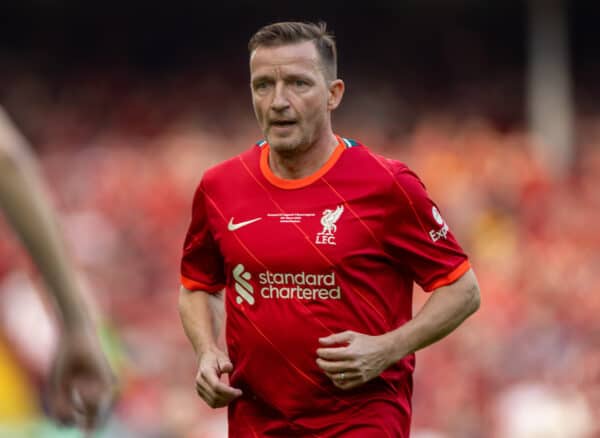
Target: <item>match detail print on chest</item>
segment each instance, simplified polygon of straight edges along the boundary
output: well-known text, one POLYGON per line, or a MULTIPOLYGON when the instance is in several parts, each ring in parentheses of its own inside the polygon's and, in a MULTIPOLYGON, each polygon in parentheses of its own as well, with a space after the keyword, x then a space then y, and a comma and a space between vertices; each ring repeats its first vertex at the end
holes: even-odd
POLYGON ((243 227, 248 226, 265 219, 264 225, 275 231, 273 227, 282 226, 286 228, 279 230, 285 232, 296 232, 292 228, 297 228, 309 234, 309 236, 316 245, 325 246, 336 246, 336 236, 341 218, 345 209, 343 203, 317 212, 269 212, 264 215, 237 222, 232 218, 228 225, 228 231, 235 231, 243 227))
POLYGON ((251 246, 259 245, 264 249, 271 247, 276 244, 272 249, 276 249, 282 245, 290 245, 308 241, 313 245, 322 250, 333 250, 339 245, 339 236, 348 223, 343 224, 349 212, 342 202, 313 209, 315 210, 304 209, 297 211, 278 211, 274 209, 260 212, 261 214, 256 211, 247 213, 240 212, 225 218, 227 222, 224 232, 229 241, 235 241, 240 239, 251 246))

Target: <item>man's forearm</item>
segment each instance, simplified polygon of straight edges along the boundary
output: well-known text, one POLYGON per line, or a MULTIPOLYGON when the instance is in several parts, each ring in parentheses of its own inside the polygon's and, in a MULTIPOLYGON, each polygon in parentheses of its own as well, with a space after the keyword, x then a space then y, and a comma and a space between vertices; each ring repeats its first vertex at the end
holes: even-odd
POLYGON ((223 318, 223 292, 216 294, 211 294, 201 291, 189 291, 181 285, 179 299, 179 312, 184 330, 194 349, 197 356, 200 356, 206 351, 213 349, 217 347, 217 338, 219 334, 223 318))
POLYGON ((46 193, 40 172, 27 142, 10 121, 4 111, 0 107, 0 209, 4 210, 8 221, 22 241, 40 272, 49 291, 53 296, 63 323, 69 331, 76 330, 89 325, 90 316, 79 292, 75 273, 69 262, 54 210, 46 193))
POLYGON ((445 337, 461 324, 466 318, 477 310, 480 304, 479 289, 474 273, 470 270, 454 283, 435 290, 418 313, 413 319, 397 329, 384 335, 387 339, 391 354, 392 363, 445 337))

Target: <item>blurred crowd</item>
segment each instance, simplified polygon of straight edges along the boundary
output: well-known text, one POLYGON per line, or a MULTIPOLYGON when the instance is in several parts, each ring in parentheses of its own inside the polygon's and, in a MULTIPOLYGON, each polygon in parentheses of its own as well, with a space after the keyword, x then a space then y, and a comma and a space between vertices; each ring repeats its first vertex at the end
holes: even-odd
MULTIPOLYGON (((560 437, 583 438, 600 436, 600 274, 600 230, 596 226, 600 204, 600 114, 580 117, 577 122, 576 160, 566 179, 554 180, 531 153, 533 140, 519 126, 499 129, 492 119, 444 110, 421 112, 408 127, 396 118, 409 111, 393 105, 400 97, 383 89, 374 99, 353 93, 351 86, 345 107, 333 123, 338 133, 368 145, 372 150, 403 161, 419 174, 452 230, 469 255, 481 285, 482 306, 479 312, 445 340, 417 354, 413 430, 414 438, 491 438, 560 437)), ((190 217, 192 194, 205 169, 250 147, 259 137, 246 88, 229 84, 217 75, 191 70, 147 83, 134 74, 93 71, 54 81, 23 72, 10 78, 11 87, 0 92, 0 99, 34 144, 89 299, 97 305, 103 340, 121 382, 120 399, 100 436, 126 438, 216 438, 225 436, 226 410, 210 411, 195 394, 195 361, 177 316, 180 250, 190 217)), ((0 380, 8 400, 0 400, 0 437, 78 437, 72 430, 54 428, 44 420, 46 371, 56 342, 56 329, 49 304, 39 292, 40 285, 26 255, 5 224, 0 223, 0 380)), ((415 312, 428 296, 416 288, 415 312)))

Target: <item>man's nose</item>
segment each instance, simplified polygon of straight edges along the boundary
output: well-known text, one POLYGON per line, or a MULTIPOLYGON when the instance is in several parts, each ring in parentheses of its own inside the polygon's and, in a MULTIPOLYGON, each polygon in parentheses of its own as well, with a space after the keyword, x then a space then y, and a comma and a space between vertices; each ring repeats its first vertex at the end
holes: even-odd
POLYGON ((271 103, 271 109, 278 112, 284 110, 289 106, 289 102, 287 98, 285 88, 283 83, 277 83, 275 87, 274 92, 273 99, 271 103))

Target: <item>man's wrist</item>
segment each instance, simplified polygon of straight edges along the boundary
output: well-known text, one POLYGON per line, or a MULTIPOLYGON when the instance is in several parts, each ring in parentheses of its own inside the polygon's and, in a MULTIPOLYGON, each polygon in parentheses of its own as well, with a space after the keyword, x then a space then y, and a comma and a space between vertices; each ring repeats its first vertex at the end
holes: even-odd
POLYGON ((402 327, 396 329, 383 335, 386 339, 384 340, 390 361, 390 365, 399 361, 411 352, 407 345, 406 336, 402 327))
POLYGON ((216 354, 219 350, 215 343, 208 343, 207 344, 201 347, 196 349, 196 356, 198 361, 199 361, 203 358, 202 357, 208 354, 216 354))
POLYGON ((62 336, 63 342, 70 344, 82 344, 86 343, 92 345, 100 345, 100 340, 95 327, 88 323, 82 322, 82 323, 63 327, 63 334, 62 336))

